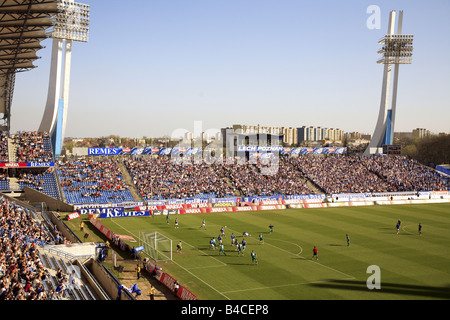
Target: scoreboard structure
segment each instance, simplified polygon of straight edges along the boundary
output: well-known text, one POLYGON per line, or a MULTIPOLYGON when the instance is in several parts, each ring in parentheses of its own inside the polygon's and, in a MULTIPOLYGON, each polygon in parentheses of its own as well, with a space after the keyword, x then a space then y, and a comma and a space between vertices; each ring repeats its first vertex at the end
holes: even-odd
POLYGON ((402 146, 400 145, 383 145, 383 154, 388 155, 401 155, 402 153, 402 146))

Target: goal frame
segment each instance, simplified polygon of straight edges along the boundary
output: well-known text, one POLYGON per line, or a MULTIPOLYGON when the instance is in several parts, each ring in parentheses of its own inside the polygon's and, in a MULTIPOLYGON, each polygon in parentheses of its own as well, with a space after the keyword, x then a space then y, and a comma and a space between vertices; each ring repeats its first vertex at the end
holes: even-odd
POLYGON ((145 232, 141 231, 139 239, 140 237, 141 244, 144 248, 143 252, 148 256, 157 262, 166 261, 173 261, 173 254, 172 239, 157 231, 149 232, 145 232), (164 248, 169 250, 165 251, 160 250, 159 241, 168 241, 168 248, 164 247, 164 248), (152 241, 146 241, 150 239, 152 241))

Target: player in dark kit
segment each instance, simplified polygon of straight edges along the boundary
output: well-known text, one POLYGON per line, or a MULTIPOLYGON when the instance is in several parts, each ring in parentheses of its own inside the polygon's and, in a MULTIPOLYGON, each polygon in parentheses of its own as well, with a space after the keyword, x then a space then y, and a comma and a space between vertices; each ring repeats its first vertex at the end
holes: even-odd
POLYGON ((315 257, 317 261, 318 259, 318 248, 317 250, 316 246, 314 246, 313 250, 313 254, 312 261, 315 257))
POLYGON ((231 235, 231 245, 235 245, 235 236, 233 232, 231 235))

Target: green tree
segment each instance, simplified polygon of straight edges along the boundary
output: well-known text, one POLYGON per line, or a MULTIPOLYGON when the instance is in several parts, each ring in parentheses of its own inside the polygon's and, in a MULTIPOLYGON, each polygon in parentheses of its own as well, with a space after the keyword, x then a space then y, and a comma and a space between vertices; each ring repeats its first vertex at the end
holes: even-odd
POLYGON ((413 158, 416 158, 418 154, 417 146, 414 144, 410 144, 405 146, 402 148, 402 153, 405 155, 409 156, 413 158))
POLYGON ((426 164, 430 163, 437 164, 443 164, 450 163, 450 135, 446 135, 442 136, 433 136, 425 138, 419 141, 417 145, 417 154, 416 159, 420 162, 426 164))

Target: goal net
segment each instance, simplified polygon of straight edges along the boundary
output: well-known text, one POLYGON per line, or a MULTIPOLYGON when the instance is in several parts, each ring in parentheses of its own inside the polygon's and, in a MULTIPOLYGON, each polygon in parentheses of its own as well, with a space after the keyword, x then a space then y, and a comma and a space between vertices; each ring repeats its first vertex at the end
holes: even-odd
POLYGON ((172 240, 169 238, 158 232, 154 232, 148 233, 142 232, 140 239, 142 240, 144 249, 143 252, 156 261, 167 261, 172 260, 172 240))

